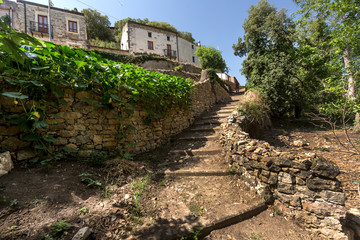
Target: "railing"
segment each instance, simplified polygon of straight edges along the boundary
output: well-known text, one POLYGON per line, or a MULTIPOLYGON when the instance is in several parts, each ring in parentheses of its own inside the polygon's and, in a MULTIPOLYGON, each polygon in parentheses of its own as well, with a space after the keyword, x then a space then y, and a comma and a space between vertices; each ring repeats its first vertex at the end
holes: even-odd
MULTIPOLYGON (((48 35, 49 31, 49 24, 40 23, 32 21, 30 21, 30 31, 43 33, 47 33, 48 35)), ((53 25, 51 25, 52 30, 53 29, 53 25)))
POLYGON ((175 58, 176 60, 176 52, 177 51, 173 50, 164 49, 164 56, 165 56, 169 58, 175 58))

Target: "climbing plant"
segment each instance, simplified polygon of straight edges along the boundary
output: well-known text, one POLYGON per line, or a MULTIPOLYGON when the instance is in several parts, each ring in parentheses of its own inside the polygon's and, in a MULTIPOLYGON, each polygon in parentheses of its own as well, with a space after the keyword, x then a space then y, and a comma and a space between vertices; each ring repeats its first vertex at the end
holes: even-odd
POLYGON ((36 142, 35 149, 42 150, 53 156, 52 145, 55 141, 54 136, 48 135, 49 119, 57 119, 56 115, 49 114, 48 107, 57 108, 62 105, 67 105, 64 96, 63 88, 70 88, 76 91, 88 91, 97 97, 91 100, 99 108, 110 108, 117 107, 120 117, 122 113, 133 114, 136 103, 142 104, 147 114, 145 121, 149 124, 153 119, 162 118, 174 105, 184 109, 190 102, 191 80, 147 71, 138 66, 116 62, 106 59, 95 53, 88 53, 78 49, 72 49, 66 46, 60 46, 52 43, 39 41, 24 34, 5 29, 0 31, 0 56, 1 60, 0 71, 0 81, 6 81, 15 87, 16 91, 8 91, 0 88, 0 94, 4 97, 12 98, 15 106, 22 106, 23 112, 15 118, 5 117, 11 124, 18 125, 26 133, 22 135, 23 140, 36 142), (19 46, 24 43, 32 43, 33 51, 27 51, 19 46))

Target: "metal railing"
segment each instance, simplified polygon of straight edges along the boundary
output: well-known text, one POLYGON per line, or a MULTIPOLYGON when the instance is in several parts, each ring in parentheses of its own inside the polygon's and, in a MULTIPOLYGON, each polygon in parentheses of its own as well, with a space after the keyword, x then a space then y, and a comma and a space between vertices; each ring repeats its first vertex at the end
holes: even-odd
MULTIPOLYGON (((30 31, 42 33, 47 33, 48 35, 49 31, 49 24, 40 23, 32 21, 30 21, 30 31)), ((53 25, 51 25, 52 31, 53 29, 53 25)))
POLYGON ((176 52, 177 51, 173 50, 164 49, 164 56, 170 58, 175 58, 176 59, 177 55, 176 57, 176 52))

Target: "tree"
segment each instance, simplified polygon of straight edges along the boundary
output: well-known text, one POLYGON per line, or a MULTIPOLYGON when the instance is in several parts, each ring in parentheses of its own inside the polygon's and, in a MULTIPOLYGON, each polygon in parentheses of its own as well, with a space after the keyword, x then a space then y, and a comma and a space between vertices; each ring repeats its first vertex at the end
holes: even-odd
POLYGON ((278 11, 265 0, 260 0, 256 6, 252 5, 248 12, 249 14, 243 25, 245 31, 244 40, 239 38, 238 43, 233 45, 235 55, 240 57, 247 56, 242 65, 242 73, 246 76, 247 82, 246 87, 260 90, 264 96, 271 110, 273 115, 280 116, 286 113, 291 113, 295 108, 297 116, 299 115, 300 107, 303 103, 303 95, 306 94, 303 90, 302 82, 297 78, 296 69, 296 50, 294 46, 295 36, 295 25, 291 19, 286 14, 285 10, 278 11))
POLYGON ((114 37, 110 29, 109 28, 111 23, 110 22, 107 16, 102 16, 98 11, 91 9, 83 9, 82 12, 84 14, 86 22, 87 35, 88 39, 99 39, 105 41, 114 41, 114 37))
POLYGON ((200 64, 203 69, 210 69, 210 68, 214 69, 218 72, 228 72, 228 71, 225 60, 224 60, 220 51, 210 46, 206 47, 202 46, 197 48, 194 54, 199 57, 200 64))
POLYGON ((312 27, 317 24, 321 24, 329 36, 320 40, 317 45, 320 50, 325 46, 330 50, 326 53, 331 57, 326 64, 332 69, 334 74, 321 79, 324 84, 326 92, 338 97, 331 103, 322 107, 325 113, 329 115, 333 108, 344 109, 343 114, 350 111, 350 114, 346 114, 351 118, 357 115, 357 128, 360 129, 360 109, 359 94, 357 90, 359 85, 360 61, 359 55, 360 51, 360 2, 357 0, 321 0, 317 1, 307 0, 294 0, 301 8, 298 13, 302 15, 298 23, 299 26, 302 31, 307 33, 307 38, 313 38, 317 31, 311 31, 312 27))

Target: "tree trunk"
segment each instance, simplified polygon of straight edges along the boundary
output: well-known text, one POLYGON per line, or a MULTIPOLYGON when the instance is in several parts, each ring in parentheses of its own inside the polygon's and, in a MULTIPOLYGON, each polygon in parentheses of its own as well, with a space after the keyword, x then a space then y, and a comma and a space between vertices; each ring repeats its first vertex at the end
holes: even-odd
POLYGON ((345 48, 344 53, 344 58, 343 56, 344 62, 344 63, 346 70, 348 81, 348 90, 347 94, 350 100, 351 99, 355 99, 356 95, 355 82, 355 78, 354 80, 353 74, 350 67, 351 67, 350 60, 350 56, 349 49, 347 48, 345 48))
MULTIPOLYGON (((344 53, 344 63, 346 70, 348 81, 348 90, 347 95, 349 99, 355 99, 356 95, 355 80, 352 72, 350 68, 350 56, 349 49, 347 48, 345 48, 344 53)), ((360 132, 360 113, 358 112, 357 112, 355 117, 354 126, 353 130, 356 132, 360 132)))

